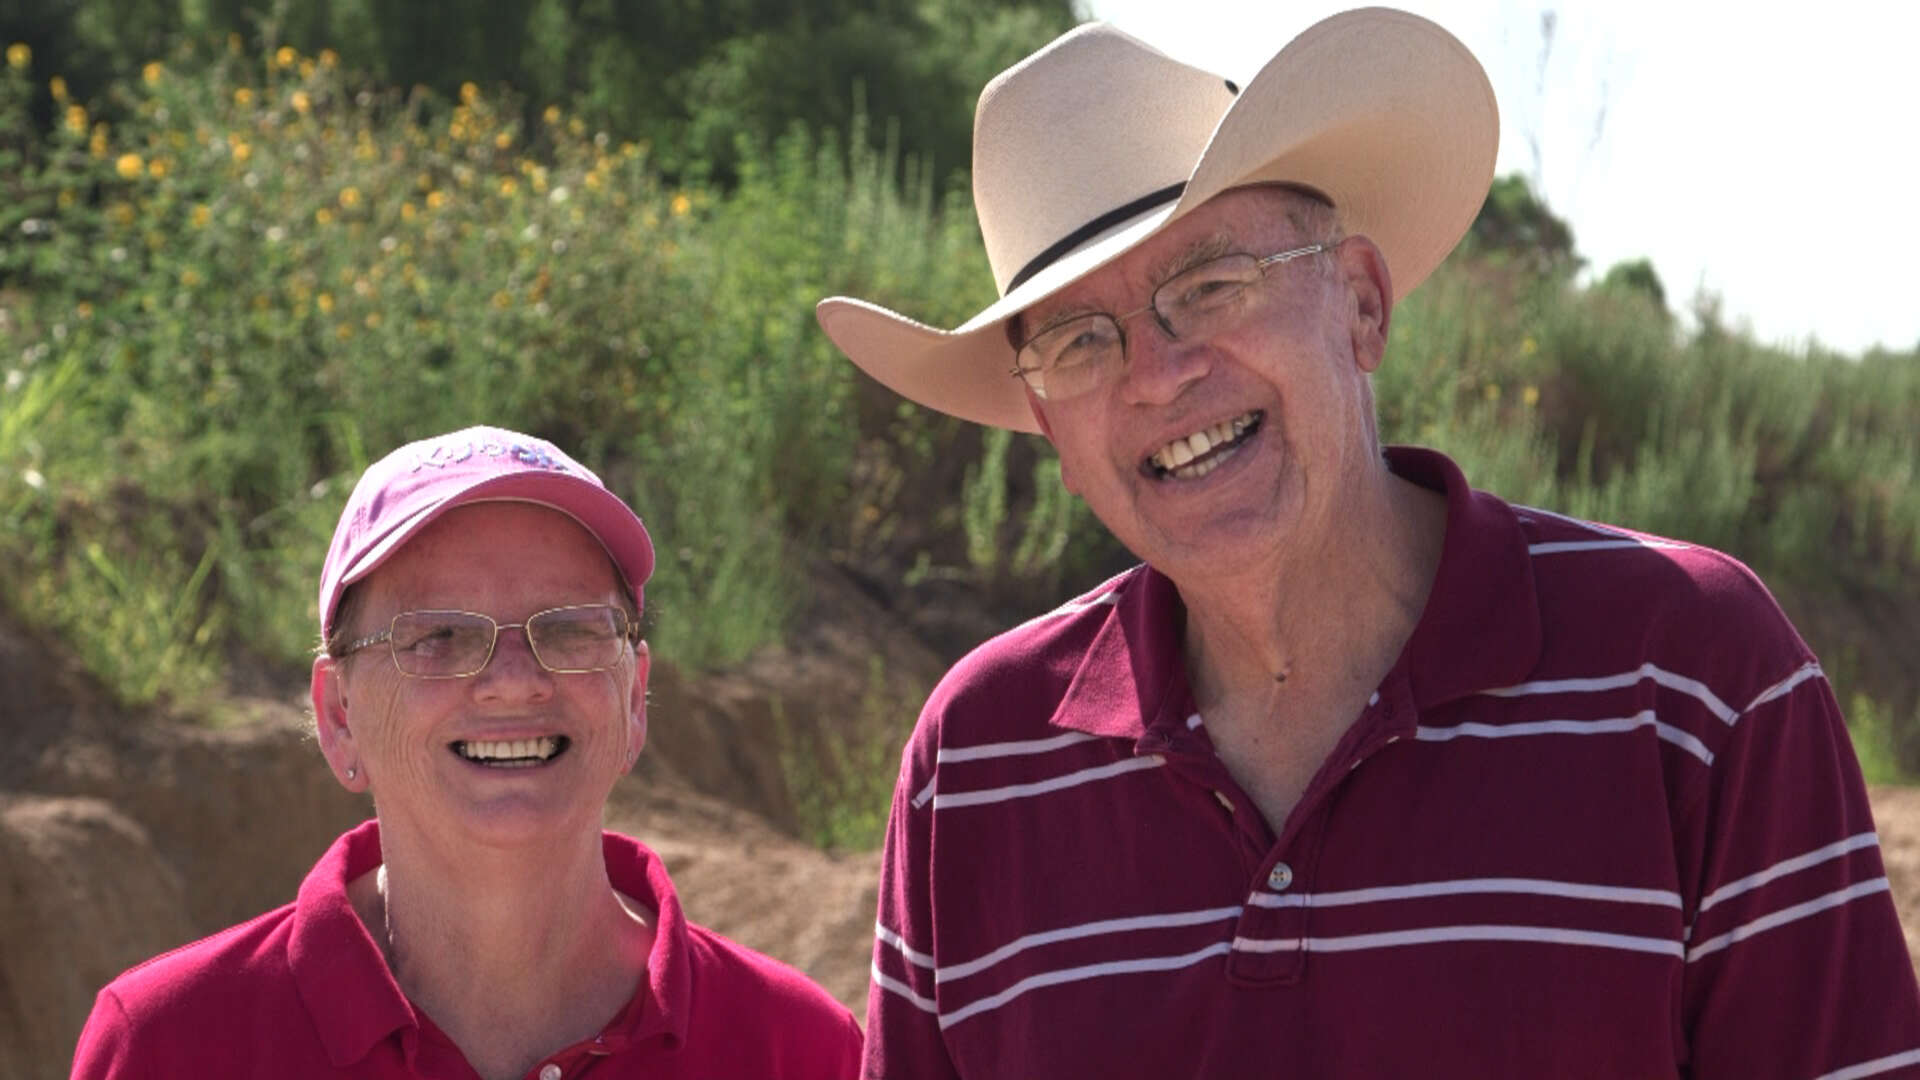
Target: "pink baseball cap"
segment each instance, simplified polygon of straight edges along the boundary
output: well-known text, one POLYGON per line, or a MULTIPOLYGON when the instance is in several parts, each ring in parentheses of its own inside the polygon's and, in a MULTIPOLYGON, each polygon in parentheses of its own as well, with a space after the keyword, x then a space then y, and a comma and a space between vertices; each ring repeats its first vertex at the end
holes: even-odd
POLYGON ((368 575, 424 527, 454 506, 485 500, 524 501, 548 506, 571 516, 596 537, 609 554, 643 611, 643 588, 653 569, 654 555, 650 537, 638 516, 591 472, 545 440, 499 428, 477 426, 407 444, 369 467, 357 483, 340 517, 323 569, 318 599, 323 641, 331 639, 336 608, 346 587, 368 575))

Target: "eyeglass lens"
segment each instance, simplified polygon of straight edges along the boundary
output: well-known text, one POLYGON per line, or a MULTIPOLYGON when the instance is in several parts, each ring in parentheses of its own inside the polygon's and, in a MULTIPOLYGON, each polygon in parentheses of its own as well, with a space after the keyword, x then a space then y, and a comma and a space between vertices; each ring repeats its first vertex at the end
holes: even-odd
MULTIPOLYGON (((391 626, 391 646, 396 665, 406 674, 424 677, 455 677, 475 674, 485 667, 491 655, 498 630, 520 628, 513 624, 501 626, 485 615, 455 611, 415 611, 396 615, 391 626)), ((610 605, 588 605, 547 610, 533 616, 523 625, 535 658, 542 666, 557 673, 595 671, 614 666, 622 656, 627 633, 626 612, 610 605)))
POLYGON ((1188 269, 1163 283, 1153 294, 1151 307, 1118 319, 1102 312, 1069 319, 1037 334, 1022 350, 1019 369, 1042 397, 1061 401, 1091 391, 1113 378, 1124 362, 1125 341, 1119 322, 1151 310, 1175 338, 1194 342, 1228 331, 1252 311, 1254 294, 1248 289, 1263 277, 1263 262, 1250 255, 1233 253, 1188 269))

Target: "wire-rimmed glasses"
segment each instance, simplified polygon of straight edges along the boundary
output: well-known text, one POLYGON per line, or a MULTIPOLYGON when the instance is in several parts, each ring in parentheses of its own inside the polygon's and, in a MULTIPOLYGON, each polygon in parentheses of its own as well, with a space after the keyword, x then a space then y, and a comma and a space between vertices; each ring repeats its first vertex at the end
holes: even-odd
POLYGON ((1118 316, 1097 312, 1072 315, 1042 328, 1018 348, 1012 374, 1025 380, 1039 398, 1061 402, 1090 392, 1112 381, 1125 367, 1125 337, 1122 324, 1138 315, 1150 313, 1170 338, 1195 342, 1232 330, 1255 309, 1251 287, 1263 280, 1269 267, 1334 249, 1335 243, 1318 243, 1259 257, 1244 253, 1224 255, 1185 270, 1157 286, 1147 307, 1118 316))
POLYGON ((522 629, 536 662, 554 674, 588 673, 616 667, 637 635, 637 626, 623 608, 605 603, 557 607, 537 612, 519 624, 500 624, 485 614, 454 610, 409 611, 396 614, 385 629, 350 642, 331 655, 339 659, 376 644, 387 643, 396 667, 402 674, 417 678, 460 678, 478 675, 491 660, 500 631, 522 629))

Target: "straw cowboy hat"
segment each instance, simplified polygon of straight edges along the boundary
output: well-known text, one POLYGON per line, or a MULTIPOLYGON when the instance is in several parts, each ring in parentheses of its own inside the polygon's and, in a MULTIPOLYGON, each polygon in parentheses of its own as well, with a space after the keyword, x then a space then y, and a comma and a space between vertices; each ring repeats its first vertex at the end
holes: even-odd
POLYGON ((1018 378, 1010 376, 1014 356, 1003 326, 1008 318, 1105 265, 1227 188, 1280 180, 1320 191, 1335 205, 1348 233, 1369 236, 1386 256, 1398 300, 1428 275, 1454 247, 1477 214, 1491 183, 1498 144, 1497 105, 1482 67, 1459 41, 1434 23, 1405 12, 1373 8, 1340 13, 1311 27, 1287 44, 1244 87, 1175 60, 1106 24, 1081 25, 996 77, 983 91, 976 111, 973 177, 975 204, 1000 299, 955 330, 940 330, 857 298, 833 297, 819 303, 816 316, 829 337, 863 370, 912 401, 970 421, 1022 431, 1038 431, 1018 378))

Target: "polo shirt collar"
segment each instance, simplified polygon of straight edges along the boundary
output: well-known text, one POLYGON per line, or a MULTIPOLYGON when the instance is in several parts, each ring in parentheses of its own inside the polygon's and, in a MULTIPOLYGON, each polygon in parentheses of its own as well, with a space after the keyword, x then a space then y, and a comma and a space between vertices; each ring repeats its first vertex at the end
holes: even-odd
POLYGON ((396 1031, 419 1026, 413 1008, 398 986, 370 934, 353 909, 347 894, 347 883, 376 868, 382 862, 378 824, 369 820, 338 838, 304 880, 297 894, 287 950, 294 982, 333 1066, 344 1069, 363 1059, 373 1047, 396 1031))
MULTIPOLYGON (((1397 475, 1447 496, 1447 530, 1440 563, 1425 609, 1394 667, 1408 678, 1416 707, 1422 711, 1489 688, 1520 683, 1534 667, 1542 648, 1541 619, 1526 538, 1511 507, 1498 497, 1471 489, 1457 466, 1443 454, 1417 447, 1388 447, 1387 464, 1397 475)), ((1191 698, 1183 656, 1185 607, 1171 579, 1144 564, 1115 581, 1109 590, 1114 597, 1050 722, 1055 726, 1101 736, 1140 739, 1150 727, 1183 724, 1191 698)))
POLYGON ((624 1048, 622 1044, 660 1037, 668 1050, 684 1046, 692 1004, 692 982, 688 924, 664 864, 657 855, 636 840, 617 833, 604 832, 603 849, 611 883, 616 890, 656 911, 655 934, 647 965, 647 986, 609 1026, 603 1038, 609 1051, 616 1052, 624 1048))
MULTIPOLYGON (((398 1030, 420 1027, 420 1022, 348 898, 346 884, 381 864, 378 821, 368 821, 338 838, 304 880, 297 895, 288 945, 289 962, 297 989, 334 1067, 349 1068, 398 1030)), ((613 888, 656 911, 654 942, 648 960, 646 987, 609 1024, 602 1037, 609 1053, 640 1040, 663 1036, 669 1050, 685 1044, 692 992, 687 922, 670 879, 659 857, 632 838, 605 831, 602 848, 613 888)))

